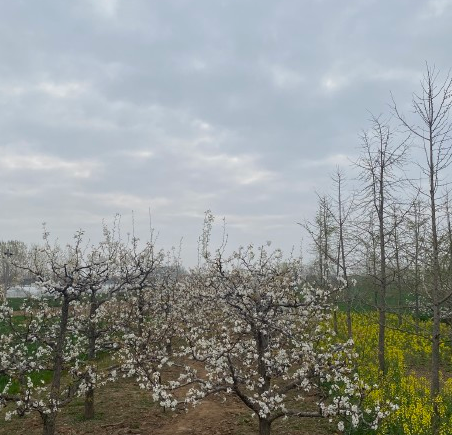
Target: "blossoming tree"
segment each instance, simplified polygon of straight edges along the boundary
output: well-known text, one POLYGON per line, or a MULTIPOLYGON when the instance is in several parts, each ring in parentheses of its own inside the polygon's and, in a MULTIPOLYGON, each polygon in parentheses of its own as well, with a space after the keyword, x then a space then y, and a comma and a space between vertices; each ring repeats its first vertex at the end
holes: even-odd
POLYGON ((32 275, 38 286, 43 290, 44 298, 23 305, 23 316, 17 317, 5 304, 2 308, 0 320, 5 329, 0 340, 0 371, 9 379, 0 394, 0 404, 5 406, 8 402, 16 407, 9 410, 7 416, 14 414, 22 415, 36 410, 42 418, 44 435, 54 435, 57 412, 76 395, 88 372, 84 370, 74 370, 74 367, 80 367, 83 363, 81 356, 86 348, 86 337, 69 332, 79 330, 78 319, 70 314, 70 308, 80 299, 92 277, 84 255, 83 232, 78 232, 74 237, 74 244, 64 248, 50 244, 49 234, 44 232, 44 246, 33 248, 26 263, 20 266, 32 275), (45 383, 43 379, 33 380, 36 375, 49 374, 50 381, 45 383), (70 376, 62 376, 67 372, 70 376))
POLYGON ((363 417, 358 405, 361 401, 364 387, 354 373, 352 364, 353 356, 352 342, 336 343, 328 322, 329 312, 326 292, 304 285, 300 277, 300 263, 295 259, 284 260, 279 250, 268 252, 264 247, 237 250, 229 259, 223 259, 220 253, 212 258, 186 282, 186 292, 190 294, 184 331, 185 345, 181 350, 193 360, 204 364, 202 372, 192 367, 192 375, 185 383, 191 385, 185 400, 189 403, 196 403, 207 395, 221 391, 234 394, 259 417, 259 435, 269 435, 273 421, 283 417, 297 417, 314 418, 338 415, 347 416, 355 427, 363 417), (308 396, 315 397, 315 404, 305 400, 308 396))

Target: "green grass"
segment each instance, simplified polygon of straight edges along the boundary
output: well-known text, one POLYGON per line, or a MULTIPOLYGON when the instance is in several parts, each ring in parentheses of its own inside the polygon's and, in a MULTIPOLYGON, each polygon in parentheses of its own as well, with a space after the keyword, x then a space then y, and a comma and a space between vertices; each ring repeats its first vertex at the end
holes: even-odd
MULTIPOLYGON (((33 301, 26 297, 18 297, 14 298, 7 298, 7 303, 9 307, 13 308, 14 311, 19 311, 23 308, 22 307, 25 302, 30 301, 30 305, 33 305, 33 301)), ((45 297, 42 299, 46 300, 50 307, 57 307, 61 305, 60 299, 56 299, 52 297, 45 297)))
MULTIPOLYGON (((45 384, 50 382, 52 378, 53 372, 49 370, 38 371, 31 372, 26 376, 29 376, 32 381, 35 385, 42 383, 42 380, 45 384)), ((18 380, 13 380, 13 381, 8 391, 11 394, 16 394, 20 392, 20 386, 18 380)), ((0 391, 3 391, 8 382, 9 378, 7 375, 0 375, 0 391)))
POLYGON ((22 306, 26 299, 27 298, 7 298, 7 303, 9 307, 13 308, 14 311, 16 311, 20 310, 21 306, 22 306))
MULTIPOLYGON (((84 406, 85 406, 83 397, 80 397, 73 400, 68 404, 67 409, 67 413, 74 422, 78 423, 88 421, 84 416, 84 406)), ((104 420, 105 414, 103 411, 96 410, 94 418, 90 420, 100 420, 100 421, 104 420)))

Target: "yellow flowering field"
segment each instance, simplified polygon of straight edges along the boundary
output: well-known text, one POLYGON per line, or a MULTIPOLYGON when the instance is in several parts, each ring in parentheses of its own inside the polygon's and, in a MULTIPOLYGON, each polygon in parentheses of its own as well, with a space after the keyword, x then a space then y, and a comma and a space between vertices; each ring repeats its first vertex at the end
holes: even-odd
MULTIPOLYGON (((373 388, 365 400, 364 407, 383 406, 389 402, 397 404, 399 408, 391 414, 378 429, 377 433, 383 435, 431 435, 431 421, 433 405, 430 395, 429 368, 430 364, 431 346, 427 337, 431 326, 429 321, 421 322, 417 331, 412 317, 406 316, 399 326, 397 316, 388 315, 386 334, 386 358, 388 370, 386 376, 379 373, 377 356, 378 342, 378 321, 375 313, 354 313, 353 318, 353 338, 358 356, 358 371, 361 379, 373 388)), ((442 336, 444 341, 441 346, 441 353, 443 369, 442 392, 435 400, 438 404, 441 416, 440 435, 452 435, 452 380, 450 368, 452 364, 452 350, 449 342, 451 333, 448 325, 442 325, 442 336)), ((343 339, 346 335, 345 315, 339 313, 339 336, 343 339)), ((366 434, 368 429, 360 428, 353 433, 358 434, 366 434)))

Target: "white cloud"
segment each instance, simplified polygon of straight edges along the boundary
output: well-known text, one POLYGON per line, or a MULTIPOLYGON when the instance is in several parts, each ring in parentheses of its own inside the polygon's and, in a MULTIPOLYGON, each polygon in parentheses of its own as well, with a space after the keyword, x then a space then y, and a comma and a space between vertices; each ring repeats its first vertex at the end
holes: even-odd
POLYGON ((68 98, 77 97, 86 92, 88 88, 87 83, 73 81, 69 82, 61 82, 57 83, 52 81, 43 81, 36 84, 24 83, 16 83, 4 84, 0 86, 0 94, 16 97, 35 92, 41 92, 54 98, 68 98))
POLYGON ((265 169, 259 167, 257 157, 245 154, 231 155, 225 153, 215 154, 211 154, 200 151, 191 155, 192 158, 191 165, 201 170, 207 171, 215 175, 216 178, 222 175, 226 183, 231 182, 236 185, 247 185, 261 182, 270 181, 275 178, 276 174, 265 169))
POLYGON ((402 67, 391 67, 371 61, 368 61, 356 66, 344 65, 334 65, 320 80, 320 86, 325 92, 330 93, 339 91, 359 82, 378 82, 380 81, 389 82, 393 81, 418 83, 420 76, 419 70, 414 70, 402 67))
POLYGON ((42 82, 37 85, 36 89, 56 98, 61 98, 74 97, 78 96, 87 90, 87 86, 85 83, 77 82, 65 82, 61 83, 49 82, 42 82))
POLYGON ((213 127, 207 122, 205 120, 197 119, 193 122, 193 124, 194 126, 201 131, 204 132, 212 131, 213 127))
POLYGON ((363 74, 364 70, 363 66, 351 67, 347 65, 342 62, 335 62, 329 69, 320 79, 320 86, 323 91, 330 93, 338 91, 349 86, 352 82, 358 78, 365 76, 367 74, 363 74))
POLYGON ((89 160, 69 161, 53 156, 41 154, 19 154, 13 153, 9 150, 2 150, 2 154, 0 158, 0 168, 11 171, 55 171, 62 172, 76 178, 90 178, 94 170, 98 169, 100 165, 97 162, 89 160))
POLYGON ((322 80, 322 84, 323 88, 329 91, 334 91, 339 89, 347 85, 348 81, 345 77, 335 76, 327 76, 322 80))
POLYGON ((125 150, 120 152, 121 155, 135 159, 143 160, 147 160, 152 158, 155 156, 155 152, 153 150, 145 149, 140 149, 136 150, 125 150))
POLYGON ((234 142, 240 138, 230 133, 229 131, 197 118, 192 120, 188 117, 187 122, 193 129, 188 134, 193 137, 191 139, 170 137, 161 141, 165 146, 166 151, 170 153, 173 158, 179 161, 191 171, 204 175, 207 179, 211 178, 224 184, 226 188, 231 187, 270 181, 276 179, 276 174, 262 167, 259 155, 247 153, 230 153, 223 151, 227 146, 229 142, 234 142))
POLYGON ((146 213, 149 208, 154 211, 161 212, 165 207, 170 206, 172 202, 169 198, 161 197, 154 197, 150 198, 122 192, 110 192, 108 193, 98 193, 94 194, 84 193, 78 193, 74 195, 85 199, 92 200, 99 204, 100 203, 107 206, 113 206, 117 211, 122 210, 142 212, 146 213))

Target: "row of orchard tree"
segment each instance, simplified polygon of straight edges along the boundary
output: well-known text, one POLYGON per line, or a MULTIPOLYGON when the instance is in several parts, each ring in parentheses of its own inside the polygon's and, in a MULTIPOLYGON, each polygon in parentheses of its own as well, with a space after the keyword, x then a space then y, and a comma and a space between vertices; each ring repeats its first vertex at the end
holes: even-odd
POLYGON ((20 260, 11 260, 11 266, 26 273, 43 291, 42 297, 25 300, 20 310, 14 310, 5 302, 0 309, 0 404, 7 419, 35 412, 41 416, 44 435, 55 434, 58 413, 76 397, 85 397, 85 419, 94 417, 97 388, 123 377, 132 377, 164 408, 184 408, 196 404, 208 395, 221 393, 236 395, 258 418, 260 435, 269 435, 273 421, 283 417, 334 418, 339 429, 362 424, 375 429, 391 409, 360 409, 368 387, 359 379, 353 366, 354 354, 352 341, 340 342, 330 330, 329 292, 306 284, 303 278, 301 261, 296 258, 284 258, 279 250, 270 250, 269 246, 241 248, 227 256, 222 248, 212 251, 208 247, 213 216, 207 212, 200 244, 200 264, 189 271, 183 269, 176 253, 158 250, 152 237, 145 242, 134 238, 122 240, 117 227, 105 228, 102 242, 94 246, 85 243, 82 231, 76 234, 72 243, 62 247, 52 242, 46 231, 43 245, 30 248, 20 260), (303 402, 305 396, 317 399, 303 402))
MULTIPOLYGON (((339 168, 333 177, 334 193, 330 195, 319 195, 317 215, 312 221, 304 223, 314 243, 316 258, 312 278, 322 288, 335 285, 338 278, 345 283, 343 291, 333 296, 346 307, 349 337, 353 336, 351 311, 358 303, 377 310, 379 320, 378 361, 381 372, 386 373, 385 348, 386 321, 388 313, 397 313, 401 325, 403 313, 412 313, 417 333, 428 335, 432 346, 431 373, 431 393, 433 399, 440 393, 440 344, 451 339, 440 335, 440 322, 452 320, 452 230, 451 219, 452 197, 450 190, 452 154, 452 79, 448 75, 444 80, 435 68, 427 65, 419 90, 413 94, 410 110, 405 110, 392 99, 390 116, 372 116, 369 128, 362 132, 360 153, 352 168, 355 188, 345 186, 345 173, 339 168), (419 321, 424 315, 433 320, 431 331, 420 331, 419 321)), ((432 424, 434 434, 437 429, 438 411, 433 400, 435 418, 432 424)))

